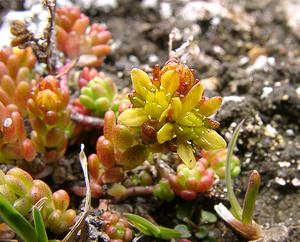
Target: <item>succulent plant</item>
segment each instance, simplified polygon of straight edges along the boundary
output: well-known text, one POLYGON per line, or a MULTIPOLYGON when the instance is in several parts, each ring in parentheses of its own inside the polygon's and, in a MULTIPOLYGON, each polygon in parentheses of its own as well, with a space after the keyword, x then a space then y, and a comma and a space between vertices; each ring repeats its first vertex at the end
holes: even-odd
POLYGON ((34 77, 34 73, 33 69, 36 63, 36 58, 33 53, 31 48, 22 49, 16 48, 7 48, 0 49, 0 101, 11 111, 19 111, 23 117, 27 115, 26 108, 26 103, 30 96, 31 88, 31 81, 34 77))
POLYGON ((207 170, 201 162, 196 162, 196 166, 192 169, 191 169, 184 164, 180 164, 177 168, 177 172, 176 176, 174 175, 170 175, 169 180, 171 186, 175 193, 184 199, 188 201, 194 200, 197 197, 198 193, 205 192, 209 190, 212 186, 214 181, 214 171, 209 168, 207 170))
POLYGON ((127 219, 114 212, 110 212, 108 211, 103 213, 101 217, 104 221, 103 230, 109 237, 111 242, 123 242, 132 241, 133 234, 131 228, 130 230, 129 225, 127 219))
POLYGON ((40 180, 35 180, 25 171, 16 167, 11 169, 5 174, 0 169, 0 193, 12 204, 15 209, 25 216, 28 216, 32 207, 43 198, 47 198, 41 211, 45 224, 53 233, 58 234, 65 232, 69 227, 73 225, 76 214, 75 210, 71 209, 67 209, 69 205, 70 198, 67 192, 63 190, 59 190, 53 193, 52 192, 47 184, 40 180))
POLYGON ((67 58, 72 59, 80 58, 78 64, 82 66, 98 66, 102 64, 104 57, 110 53, 111 49, 107 42, 111 39, 111 33, 106 29, 105 25, 100 24, 96 23, 90 25, 90 19, 80 11, 80 9, 76 7, 63 7, 56 10, 56 31, 57 43, 58 49, 64 53, 67 58))
POLYGON ((171 201, 174 199, 175 195, 167 179, 161 179, 154 187, 153 191, 153 195, 158 198, 162 200, 170 202, 171 201))
POLYGON ((87 86, 82 88, 81 90, 80 101, 87 109, 92 110, 95 114, 96 115, 100 117, 103 117, 106 111, 111 107, 115 109, 112 105, 113 98, 114 98, 117 92, 117 90, 116 86, 111 79, 107 78, 102 78, 96 77, 90 81, 87 85, 87 86))
POLYGON ((0 163, 7 163, 11 161, 11 160, 15 160, 24 159, 29 162, 35 158, 36 154, 36 149, 33 143, 27 136, 27 135, 24 123, 24 119, 18 111, 10 111, 8 107, 5 107, 1 101, 0 104, 0 130, 1 134, 0 141, 0 163))
MULTIPOLYGON (((227 149, 222 149, 218 150, 208 151, 202 150, 201 153, 202 156, 199 160, 199 162, 203 163, 206 168, 210 167, 210 168, 214 170, 215 174, 219 176, 221 178, 225 178, 226 163, 227 149)), ((232 156, 231 165, 231 173, 232 177, 239 175, 241 169, 240 166, 240 161, 238 157, 234 156, 232 156)))
POLYGON ((68 111, 66 108, 69 100, 69 93, 60 87, 60 84, 54 76, 48 76, 41 80, 33 89, 31 97, 27 103, 30 123, 33 129, 31 133, 31 138, 38 152, 42 153, 47 160, 53 160, 62 156, 65 152, 72 125, 70 119, 68 111))
POLYGON ((193 152, 193 146, 209 150, 225 148, 226 143, 222 137, 213 129, 219 127, 219 123, 208 118, 217 111, 220 106, 222 101, 221 97, 207 98, 203 97, 203 87, 199 81, 195 80, 193 73, 186 65, 180 64, 175 60, 170 60, 160 71, 159 67, 154 68, 153 76, 149 77, 147 73, 139 69, 132 69, 131 76, 134 91, 128 96, 133 107, 122 112, 118 118, 118 123, 122 124, 129 127, 141 127, 146 124, 148 130, 153 129, 151 140, 154 137, 159 144, 175 143, 177 152, 181 159, 191 168, 195 167, 196 162, 193 152))

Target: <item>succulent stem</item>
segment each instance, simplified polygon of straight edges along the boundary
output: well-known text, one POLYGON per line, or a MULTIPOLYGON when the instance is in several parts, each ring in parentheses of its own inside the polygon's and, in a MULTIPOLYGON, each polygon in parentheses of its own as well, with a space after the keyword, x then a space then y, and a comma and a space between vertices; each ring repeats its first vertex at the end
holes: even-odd
POLYGON ((88 127, 94 128, 97 129, 102 129, 104 124, 104 123, 103 119, 91 116, 89 116, 74 112, 74 113, 71 114, 70 118, 75 122, 83 126, 88 127))

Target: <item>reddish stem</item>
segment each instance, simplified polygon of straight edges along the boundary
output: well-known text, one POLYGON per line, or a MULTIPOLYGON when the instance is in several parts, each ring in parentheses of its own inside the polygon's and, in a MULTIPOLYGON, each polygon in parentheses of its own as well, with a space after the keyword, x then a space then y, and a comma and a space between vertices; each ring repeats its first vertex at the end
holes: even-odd
POLYGON ((75 113, 71 113, 70 117, 72 118, 70 119, 77 123, 85 127, 88 127, 98 129, 102 129, 104 124, 104 120, 103 119, 91 116, 84 115, 76 112, 77 113, 73 112, 75 113))

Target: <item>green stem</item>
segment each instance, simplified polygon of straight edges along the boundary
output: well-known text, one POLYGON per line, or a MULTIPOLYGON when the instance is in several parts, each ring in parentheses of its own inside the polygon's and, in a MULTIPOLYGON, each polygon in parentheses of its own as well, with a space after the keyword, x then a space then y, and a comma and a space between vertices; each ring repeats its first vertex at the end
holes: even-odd
POLYGON ((240 221, 242 217, 242 209, 234 193, 233 188, 231 177, 231 162, 235 145, 237 141, 238 135, 241 127, 244 121, 243 119, 238 125, 235 130, 233 134, 233 136, 228 146, 228 151, 226 159, 226 165, 225 180, 228 194, 228 198, 230 202, 231 206, 233 210, 233 214, 235 214, 240 221))
POLYGON ((253 170, 250 175, 247 191, 245 196, 243 209, 242 218, 242 222, 245 224, 251 224, 255 207, 255 203, 257 196, 260 184, 260 177, 259 173, 255 170, 253 170))

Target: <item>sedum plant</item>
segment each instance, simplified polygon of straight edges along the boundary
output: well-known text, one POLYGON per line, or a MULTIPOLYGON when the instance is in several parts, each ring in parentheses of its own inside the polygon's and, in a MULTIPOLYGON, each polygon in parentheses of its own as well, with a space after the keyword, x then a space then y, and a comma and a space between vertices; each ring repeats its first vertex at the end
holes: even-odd
POLYGON ((62 157, 67 147, 68 138, 72 127, 68 111, 66 108, 69 100, 69 93, 60 87, 59 81, 53 76, 48 76, 41 80, 33 89, 31 97, 28 101, 27 105, 29 114, 29 120, 33 130, 31 133, 31 138, 38 152, 42 153, 47 160, 53 160, 62 157))
POLYGON ((104 222, 102 229, 109 237, 111 242, 127 242, 132 241, 133 235, 133 233, 129 226, 127 219, 114 212, 105 211, 101 216, 104 222))
POLYGON ((47 198, 41 211, 46 227, 50 229, 52 233, 59 234, 65 232, 69 227, 73 225, 76 214, 75 210, 71 209, 68 209, 70 200, 68 193, 63 190, 59 190, 53 193, 52 192, 47 184, 40 180, 35 180, 25 171, 16 167, 10 170, 5 174, 0 170, 0 194, 21 214, 28 217, 29 213, 33 206, 39 202, 43 198, 47 198))
POLYGON ((206 150, 212 150, 225 148, 226 144, 225 140, 213 129, 219 126, 218 122, 211 120, 209 117, 217 111, 221 104, 222 99, 219 97, 207 98, 203 97, 203 87, 200 81, 195 80, 194 75, 190 69, 185 65, 171 59, 162 69, 157 66, 154 69, 152 77, 140 69, 134 69, 130 72, 134 91, 129 96, 132 107, 122 112, 118 118, 118 123, 122 124, 129 127, 139 127, 146 126, 145 130, 153 130, 150 135, 146 132, 145 136, 153 136, 148 138, 153 142, 174 146, 179 156, 189 168, 194 168, 196 164, 193 148, 202 148, 206 150))
POLYGON ((153 195, 159 199, 165 201, 170 202, 174 199, 175 195, 170 185, 170 184, 167 179, 161 179, 154 187, 153 191, 153 195))
POLYGON ((92 193, 94 197, 99 197, 102 193, 101 183, 113 183, 122 181, 124 177, 125 171, 130 170, 142 164, 147 159, 149 152, 147 148, 143 145, 137 144, 134 134, 128 127, 116 123, 116 117, 114 112, 111 110, 106 112, 104 119, 104 126, 103 128, 104 134, 98 138, 96 145, 96 154, 91 154, 88 159, 88 165, 91 176, 91 183, 92 193))
POLYGON ((78 7, 71 6, 73 7, 64 7, 56 9, 56 37, 58 49, 63 52, 68 59, 74 59, 79 58, 78 64, 82 66, 98 66, 102 64, 104 57, 110 53, 111 49, 107 42, 111 39, 111 33, 106 29, 105 25, 100 24, 96 23, 90 25, 90 19, 80 11, 78 7))
POLYGON ((31 48, 20 49, 16 47, 12 48, 7 47, 0 50, 0 101, 11 111, 19 111, 24 117, 27 114, 26 109, 26 103, 30 96, 31 88, 31 81, 34 77, 34 73, 33 69, 36 63, 36 58, 33 53, 31 48))
POLYGON ((24 159, 29 162, 35 158, 36 154, 36 149, 31 139, 27 138, 27 135, 24 123, 24 119, 18 111, 10 111, 8 107, 7 107, 0 101, 0 130, 2 135, 0 138, 0 163, 7 163, 11 161, 11 160, 15 160, 24 159))
MULTIPOLYGON (((25 217, 21 214, 9 203, 4 196, 0 192, 0 218, 13 229, 16 233, 23 241, 28 242, 58 242, 58 240, 49 240, 47 235, 45 225, 40 211, 38 207, 33 207, 32 212, 33 222, 34 224, 32 225, 27 221, 25 217)), ((1 230, 0 228, 0 239, 1 237, 1 230)))
MULTIPOLYGON (((226 163, 227 149, 221 149, 219 150, 214 150, 210 151, 202 150, 201 153, 201 157, 199 160, 206 168, 210 168, 214 170, 215 174, 220 178, 225 178, 226 163)), ((240 167, 240 162, 239 158, 233 155, 230 162, 231 162, 231 175, 232 177, 236 177, 240 172, 241 168, 240 167)))
MULTIPOLYGON (((122 104, 122 106, 126 105, 126 97, 128 93, 128 89, 123 89, 122 93, 118 94, 116 85, 113 81, 102 73, 100 73, 87 82, 85 86, 80 89, 80 95, 79 99, 81 104, 82 104, 96 116, 103 118, 106 111, 111 109, 116 113, 119 109, 120 105, 122 104)), ((84 83, 82 76, 80 79, 80 83, 84 83)))
POLYGON ((171 174, 169 179, 171 186, 177 195, 188 201, 195 200, 193 199, 197 198, 198 193, 206 192, 211 188, 214 182, 214 171, 209 168, 207 170, 201 162, 196 162, 195 168, 191 169, 184 164, 180 164, 177 168, 177 172, 176 176, 171 174))

